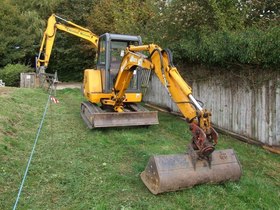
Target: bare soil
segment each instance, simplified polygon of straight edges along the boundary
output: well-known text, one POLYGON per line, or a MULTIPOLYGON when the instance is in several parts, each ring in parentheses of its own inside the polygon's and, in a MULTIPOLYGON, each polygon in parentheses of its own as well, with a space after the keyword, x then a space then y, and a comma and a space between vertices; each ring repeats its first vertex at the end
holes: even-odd
POLYGON ((14 88, 10 87, 0 87, 0 96, 7 96, 12 92, 14 91, 14 88))
POLYGON ((82 85, 82 83, 77 83, 69 82, 71 83, 66 83, 62 82, 64 83, 58 83, 57 86, 57 90, 61 90, 67 88, 72 88, 70 89, 79 88, 80 89, 82 85))

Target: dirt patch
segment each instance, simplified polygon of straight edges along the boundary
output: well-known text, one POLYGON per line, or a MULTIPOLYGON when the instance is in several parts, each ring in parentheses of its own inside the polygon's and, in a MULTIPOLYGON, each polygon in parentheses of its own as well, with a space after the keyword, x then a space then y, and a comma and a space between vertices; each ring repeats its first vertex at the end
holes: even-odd
POLYGON ((79 88, 80 89, 82 85, 82 83, 58 83, 57 86, 57 90, 61 90, 67 88, 72 88, 70 89, 79 88))
POLYGON ((2 97, 10 95, 14 90, 14 88, 10 87, 0 87, 0 96, 2 97))
POLYGON ((17 135, 15 133, 11 131, 7 131, 0 129, 0 135, 1 133, 5 135, 6 136, 8 136, 13 137, 17 135))

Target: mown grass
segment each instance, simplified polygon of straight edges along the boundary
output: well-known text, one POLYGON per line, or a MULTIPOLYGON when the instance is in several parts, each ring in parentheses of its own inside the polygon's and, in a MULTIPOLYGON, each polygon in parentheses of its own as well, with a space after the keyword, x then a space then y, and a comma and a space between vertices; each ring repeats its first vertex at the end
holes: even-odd
MULTIPOLYGON (((219 185, 201 185, 187 190, 162 194, 157 196, 152 195, 141 181, 139 175, 144 169, 150 156, 154 154, 164 154, 183 153, 191 136, 186 123, 174 116, 163 113, 159 113, 160 125, 143 128, 116 128, 92 130, 87 129, 80 116, 79 111, 80 103, 83 99, 79 90, 66 89, 58 92, 59 104, 51 104, 35 152, 19 203, 18 209, 280 209, 280 156, 269 153, 261 148, 240 142, 227 136, 221 135, 218 149, 234 148, 241 162, 243 169, 242 179, 237 183, 227 183, 219 185)), ((11 209, 15 201, 17 193, 33 143, 35 136, 44 108, 47 96, 42 90, 1 88, 0 93, 1 104, 0 111, 0 209, 11 209)))

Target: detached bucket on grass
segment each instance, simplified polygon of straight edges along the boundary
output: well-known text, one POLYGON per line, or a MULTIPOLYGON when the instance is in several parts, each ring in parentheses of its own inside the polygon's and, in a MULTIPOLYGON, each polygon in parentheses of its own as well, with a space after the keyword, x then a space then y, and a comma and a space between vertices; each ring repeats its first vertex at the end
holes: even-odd
POLYGON ((210 167, 208 161, 204 160, 197 160, 195 164, 189 154, 163 155, 152 156, 149 160, 148 164, 145 170, 141 174, 141 178, 144 183, 147 187, 153 194, 157 194, 165 192, 181 190, 181 189, 190 188, 196 185, 206 183, 219 183, 227 181, 238 181, 240 178, 242 173, 241 170, 241 166, 233 150, 232 149, 213 151, 212 156, 211 166, 210 167))

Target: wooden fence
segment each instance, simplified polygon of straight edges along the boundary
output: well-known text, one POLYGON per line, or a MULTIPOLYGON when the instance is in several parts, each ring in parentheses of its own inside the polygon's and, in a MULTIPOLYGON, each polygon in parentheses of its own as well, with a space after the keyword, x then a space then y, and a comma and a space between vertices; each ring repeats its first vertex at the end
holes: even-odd
MULTIPOLYGON (((233 85, 228 85, 228 87, 214 80, 194 82, 191 85, 193 89, 193 95, 198 99, 204 102, 204 107, 212 111, 212 122, 220 128, 225 129, 232 132, 269 145, 280 145, 280 79, 279 77, 265 83, 265 84, 256 89, 250 89, 247 87, 243 86, 236 81, 233 85)), ((144 101, 153 104, 168 108, 172 111, 178 112, 179 111, 175 103, 170 98, 166 90, 155 76, 152 75, 147 91, 144 97, 144 101)))
POLYGON ((38 75, 37 76, 35 72, 29 72, 25 73, 21 73, 20 76, 20 87, 23 88, 34 88, 41 87, 48 88, 48 89, 52 87, 55 88, 58 82, 57 72, 53 73, 55 74, 45 73, 43 72, 38 75))
POLYGON ((33 72, 30 72, 26 73, 21 73, 20 76, 20 87, 25 88, 35 88, 37 84, 36 81, 36 74, 33 72))

